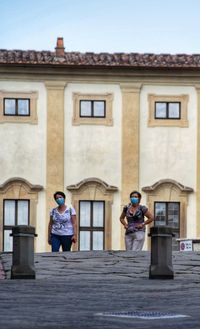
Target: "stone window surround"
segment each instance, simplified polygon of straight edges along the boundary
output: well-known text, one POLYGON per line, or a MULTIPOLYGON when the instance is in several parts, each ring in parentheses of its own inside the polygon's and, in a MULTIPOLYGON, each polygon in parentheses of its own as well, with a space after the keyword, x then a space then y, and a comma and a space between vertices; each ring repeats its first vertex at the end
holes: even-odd
POLYGON ((102 94, 92 94, 73 93, 73 115, 72 124, 75 125, 89 124, 90 125, 101 125, 112 126, 113 124, 112 112, 113 100, 113 94, 108 93, 102 94), (97 117, 80 117, 80 108, 79 108, 81 99, 82 100, 94 100, 105 101, 106 105, 106 116, 101 118, 97 117))
POLYGON ((180 127, 184 128, 189 126, 187 111, 188 113, 188 107, 189 95, 184 94, 180 95, 167 95, 149 94, 148 97, 149 107, 149 111, 148 126, 151 127, 163 126, 168 127, 166 126, 176 127, 180 127), (179 102, 181 105, 181 118, 179 119, 155 119, 155 103, 158 102, 179 102))
POLYGON ((26 200, 30 200, 30 214, 29 221, 31 226, 36 227, 36 209, 38 198, 38 192, 40 192, 43 188, 42 186, 38 185, 33 185, 26 180, 21 178, 16 177, 18 178, 12 178, 6 181, 4 184, 0 185, 0 251, 4 250, 3 249, 3 202, 5 199, 26 200))
POLYGON ((37 112, 37 103, 38 93, 36 92, 14 92, 0 91, 0 123, 23 123, 36 124, 38 123, 37 112), (30 115, 28 116, 22 116, 14 115, 12 116, 4 115, 3 106, 3 99, 5 98, 24 99, 30 99, 30 115))
MULTIPOLYGON (((187 235, 187 212, 188 198, 188 194, 193 192, 193 189, 189 187, 183 185, 174 180, 170 179, 163 179, 150 186, 143 187, 141 190, 147 194, 147 205, 150 211, 153 213, 154 209, 154 202, 179 202, 180 204, 180 238, 185 238, 187 235)), ((153 226, 153 223, 148 227, 153 226)), ((150 244, 148 246, 150 249, 150 244)))
MULTIPOLYGON (((79 227, 79 201, 105 201, 105 229, 104 233, 105 239, 105 250, 109 250, 112 249, 112 212, 113 194, 118 191, 117 187, 109 185, 100 179, 96 178, 89 178, 83 180, 77 184, 73 185, 67 186, 67 190, 71 192, 72 196, 72 203, 73 207, 75 207, 77 215, 77 227, 79 227)), ((78 250, 78 243, 72 247, 74 250, 78 250)), ((79 241, 79 232, 77 232, 78 238, 79 241)))

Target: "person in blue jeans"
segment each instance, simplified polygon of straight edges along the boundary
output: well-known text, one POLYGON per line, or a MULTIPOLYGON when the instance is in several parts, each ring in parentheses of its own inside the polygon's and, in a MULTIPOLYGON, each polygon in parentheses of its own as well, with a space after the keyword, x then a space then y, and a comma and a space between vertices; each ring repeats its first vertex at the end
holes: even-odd
POLYGON ((66 196, 62 191, 58 191, 54 193, 54 199, 57 204, 57 207, 53 208, 50 213, 50 219, 48 227, 48 242, 51 246, 53 252, 58 252, 62 246, 62 251, 70 251, 71 249, 72 243, 76 243, 77 239, 77 231, 76 212, 73 207, 68 207, 65 203, 66 196))

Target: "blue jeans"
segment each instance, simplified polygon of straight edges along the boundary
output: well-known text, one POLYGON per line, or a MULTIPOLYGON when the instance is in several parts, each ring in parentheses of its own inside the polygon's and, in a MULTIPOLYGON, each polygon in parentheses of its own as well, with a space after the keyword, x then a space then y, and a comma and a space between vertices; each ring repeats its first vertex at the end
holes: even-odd
POLYGON ((62 251, 70 251, 72 243, 72 241, 71 239, 73 235, 68 235, 60 236, 62 235, 51 234, 51 240, 52 252, 58 252, 60 248, 61 245, 62 247, 62 251))

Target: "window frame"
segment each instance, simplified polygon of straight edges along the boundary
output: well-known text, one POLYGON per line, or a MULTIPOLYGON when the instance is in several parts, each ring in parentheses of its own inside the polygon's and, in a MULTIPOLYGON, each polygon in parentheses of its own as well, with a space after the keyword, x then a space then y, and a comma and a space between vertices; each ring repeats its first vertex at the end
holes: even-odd
MULTIPOLYGON (((105 250, 105 200, 79 200, 79 235, 78 248, 80 251, 80 232, 82 231, 86 232, 86 231, 91 233, 96 232, 103 232, 103 249, 101 250, 105 250), (99 202, 103 203, 103 226, 96 226, 96 227, 92 225, 93 223, 93 204, 96 203, 101 203, 99 202), (81 209, 81 203, 85 203, 83 202, 89 202, 91 206, 90 207, 90 226, 82 226, 80 225, 81 221, 80 215, 81 209)), ((90 251, 94 250, 93 249, 93 234, 91 234, 90 237, 90 251)))
MULTIPOLYGON (((36 227, 37 225, 37 206, 39 194, 39 192, 43 190, 43 186, 39 185, 32 184, 28 181, 26 179, 17 177, 14 177, 7 180, 2 184, 0 186, 0 252, 2 251, 3 243, 3 210, 4 206, 3 205, 3 201, 4 199, 9 200, 15 199, 20 200, 30 200, 29 221, 30 226, 36 227)), ((36 249, 37 247, 38 242, 36 241, 37 242, 35 246, 36 249)), ((48 246, 48 244, 46 241, 46 246, 48 246)))
MULTIPOLYGON (((189 221, 189 217, 187 215, 187 208, 189 200, 189 194, 194 192, 193 188, 186 186, 175 180, 171 179, 162 179, 149 186, 142 187, 142 191, 147 194, 147 205, 149 209, 154 209, 154 202, 169 202, 169 198, 170 196, 170 201, 175 202, 180 202, 180 238, 183 238, 187 236, 187 225, 189 221)), ((150 249, 152 241, 148 240, 148 249, 150 249)), ((149 231, 149 228, 154 225, 153 221, 146 230, 149 231)))
POLYGON ((163 226, 161 225, 156 225, 156 212, 155 214, 156 208, 156 204, 163 203, 161 204, 165 204, 166 208, 166 216, 165 225, 168 226, 168 220, 169 214, 168 212, 169 208, 169 204, 177 204, 178 206, 178 228, 173 227, 174 230, 180 231, 180 211, 181 207, 180 202, 176 201, 154 201, 154 218, 155 216, 154 226, 163 226))
POLYGON ((21 116, 23 117, 30 116, 30 98, 18 98, 4 97, 3 100, 3 110, 4 116, 21 116), (5 104, 6 100, 10 100, 8 99, 16 101, 15 102, 15 113, 13 114, 6 114, 5 111, 5 104), (18 106, 19 101, 21 101, 22 100, 27 100, 28 102, 28 114, 20 114, 18 110, 19 108, 19 104, 18 106))
POLYGON ((21 123, 36 124, 38 123, 37 110, 37 105, 38 93, 36 92, 13 92, 1 91, 0 89, 0 124, 3 123, 21 123), (18 100, 29 100, 29 115, 11 114, 6 114, 5 111, 5 100, 7 99, 15 99, 18 103, 18 100))
POLYGON ((2 248, 3 252, 7 252, 5 251, 4 251, 5 233, 6 230, 12 230, 12 227, 18 225, 18 215, 17 217, 18 211, 18 202, 23 201, 27 201, 28 203, 28 224, 26 225, 30 225, 30 199, 18 199, 6 198, 4 199, 3 200, 3 231, 2 248), (15 203, 15 224, 13 225, 5 225, 5 202, 8 201, 14 201, 15 203))
MULTIPOLYGON (((114 193, 118 192, 118 188, 115 186, 107 184, 106 182, 96 177, 91 177, 93 178, 88 178, 74 184, 67 186, 67 190, 71 193, 72 197, 71 198, 71 202, 76 210, 77 212, 77 227, 79 227, 79 201, 92 200, 103 200, 105 203, 105 250, 112 250, 112 219, 113 221, 112 206, 114 197, 114 193)), ((78 250, 78 243, 73 245, 73 251, 78 250)), ((79 231, 77 228, 77 235, 79 239, 79 231)))
POLYGON ((189 126, 188 115, 188 107, 189 95, 185 94, 177 95, 165 95, 149 94, 148 97, 149 110, 148 123, 148 127, 175 127, 186 128, 189 126), (156 118, 156 114, 155 111, 156 107, 155 104, 157 103, 180 103, 180 118, 156 118))
POLYGON ((156 101, 155 103, 155 107, 154 116, 155 120, 180 120, 181 118, 181 102, 174 102, 176 101, 170 102, 156 101), (156 114, 156 105, 158 104, 166 104, 166 117, 157 117, 156 114), (169 116, 169 108, 170 104, 179 104, 179 116, 177 117, 173 117, 169 116))
POLYGON ((113 124, 112 110, 113 104, 113 94, 109 93, 103 94, 92 94, 73 93, 73 110, 72 125, 99 125, 112 126, 113 124), (105 109, 104 113, 105 115, 104 117, 100 116, 80 116, 80 102, 83 101, 89 101, 93 102, 98 101, 103 101, 105 104, 105 109))
POLYGON ((106 116, 106 101, 104 100, 82 100, 82 98, 79 102, 79 112, 80 118, 105 118, 106 116), (95 102, 103 102, 104 104, 104 114, 105 115, 101 116, 94 115, 94 106, 95 102), (81 103, 86 101, 91 103, 91 115, 81 115, 81 103))

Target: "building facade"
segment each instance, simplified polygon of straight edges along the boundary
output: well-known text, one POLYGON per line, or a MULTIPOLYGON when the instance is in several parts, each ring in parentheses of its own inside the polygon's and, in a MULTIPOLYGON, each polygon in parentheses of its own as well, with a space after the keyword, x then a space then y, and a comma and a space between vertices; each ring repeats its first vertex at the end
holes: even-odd
MULTIPOLYGON (((1 140, 0 157, 1 176, 0 181, 0 251, 12 251, 11 229, 13 225, 33 225, 38 235, 35 242, 36 252, 48 251, 47 232, 50 208, 54 207, 53 193, 58 190, 65 191, 67 198, 67 202, 75 207, 78 220, 78 242, 74 249, 81 250, 124 249, 124 230, 119 221, 119 217, 124 205, 129 202, 129 195, 132 190, 139 190, 142 194, 142 201, 155 215, 155 225, 167 225, 172 227, 177 238, 196 238, 200 236, 199 210, 200 192, 200 56, 196 55, 114 54, 103 54, 65 52, 62 38, 58 38, 55 51, 41 51, 0 50, 0 136, 1 140)), ((149 249, 149 240, 146 239, 144 248, 149 249)))

